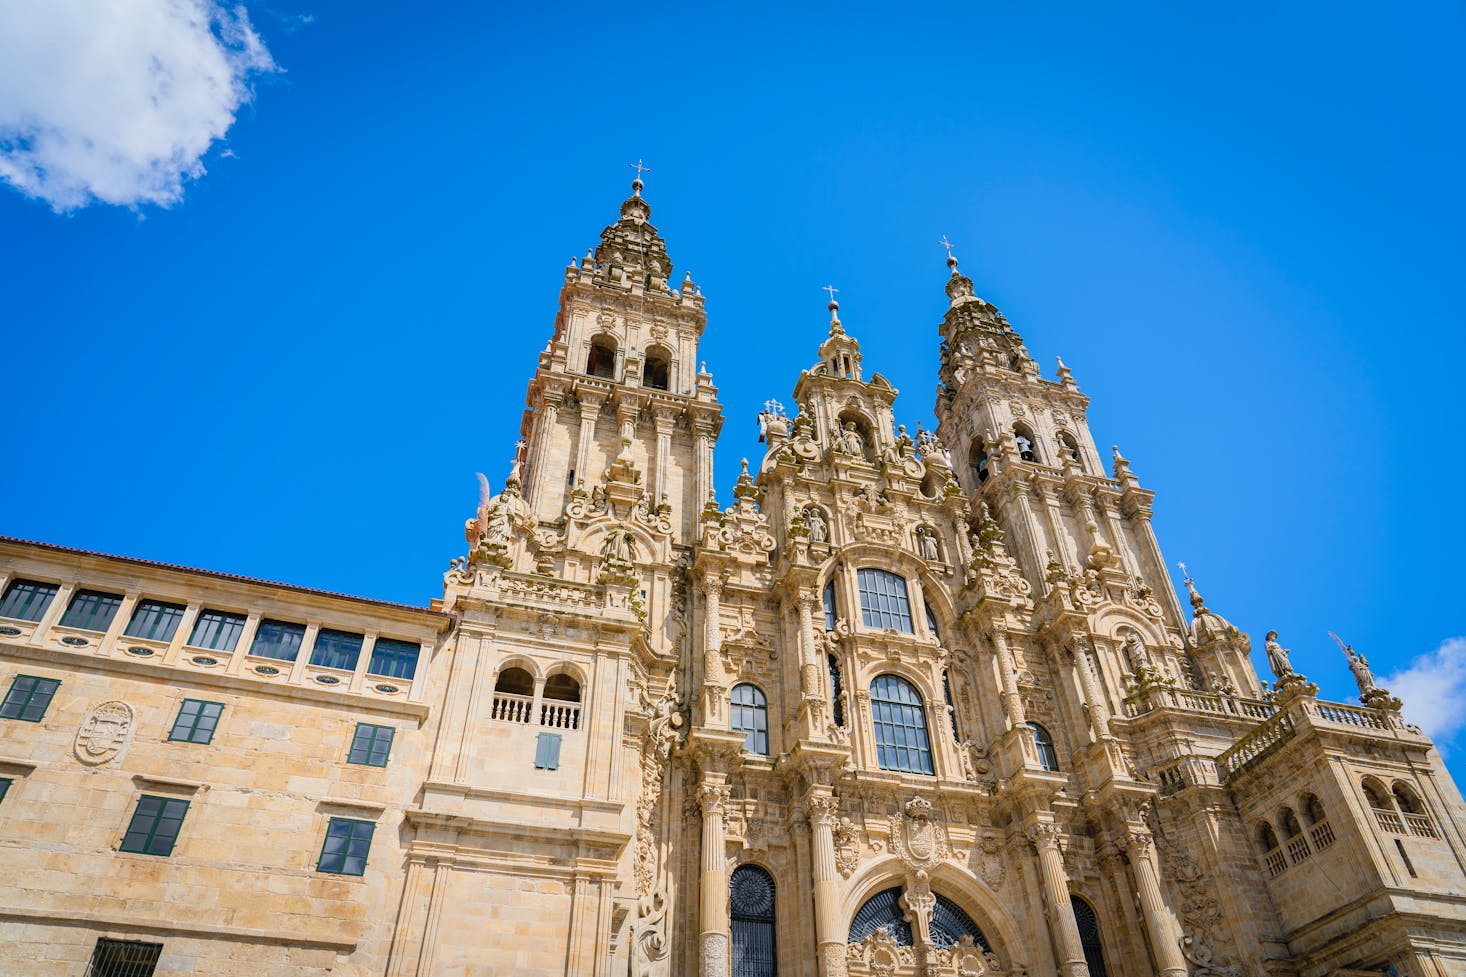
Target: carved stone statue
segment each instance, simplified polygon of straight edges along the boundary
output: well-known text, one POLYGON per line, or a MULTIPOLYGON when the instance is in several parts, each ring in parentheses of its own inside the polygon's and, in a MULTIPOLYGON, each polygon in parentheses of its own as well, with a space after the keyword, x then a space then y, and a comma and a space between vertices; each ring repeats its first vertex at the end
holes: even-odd
POLYGON ((811 506, 804 513, 809 532, 809 538, 811 542, 829 542, 829 530, 827 521, 819 508, 811 506))
POLYGON ((835 437, 833 446, 835 451, 844 454, 860 457, 864 455, 864 440, 858 432, 853 421, 848 421, 843 424, 843 429, 835 437))
POLYGON ((1278 634, 1277 630, 1270 630, 1267 634, 1265 640, 1265 648, 1270 668, 1273 672, 1275 677, 1280 680, 1287 676, 1295 674, 1290 661, 1290 651, 1281 647, 1277 640, 1278 634))
POLYGON ((634 563, 636 556, 636 540, 634 534, 628 529, 624 527, 614 527, 608 531, 602 544, 601 553, 604 560, 608 563, 627 565, 634 563))
POLYGON ((510 506, 501 498, 490 505, 485 515, 484 542, 490 544, 508 544, 511 522, 511 515, 510 506))
POLYGON ((939 546, 933 530, 923 527, 916 531, 916 540, 918 552, 922 559, 929 561, 940 561, 940 555, 939 546))
POLYGON ((1331 637, 1338 643, 1346 656, 1350 670, 1354 677, 1362 698, 1380 691, 1366 658, 1361 654, 1355 652, 1351 645, 1347 645, 1336 635, 1330 632, 1331 637))
POLYGON ((1151 663, 1148 653, 1140 636, 1132 631, 1127 633, 1124 642, 1124 650, 1133 670, 1138 671, 1143 668, 1151 668, 1151 663))

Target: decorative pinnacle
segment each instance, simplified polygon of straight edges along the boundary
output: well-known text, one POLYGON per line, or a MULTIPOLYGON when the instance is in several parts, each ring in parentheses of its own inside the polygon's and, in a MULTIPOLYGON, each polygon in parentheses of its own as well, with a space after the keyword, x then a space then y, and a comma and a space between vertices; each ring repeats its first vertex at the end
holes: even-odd
POLYGON ((830 299, 827 307, 831 314, 830 329, 832 335, 843 331, 838 315, 839 303, 835 299, 835 294, 840 290, 831 285, 828 285, 821 288, 829 293, 830 299))
POLYGON ((947 265, 954 275, 957 273, 957 269, 958 261, 951 250, 954 246, 948 239, 946 235, 944 235, 939 243, 943 246, 947 254, 947 265))
POLYGON ((1190 601, 1196 614, 1207 613, 1202 596, 1199 594, 1184 562, 1178 562, 1178 567, 1182 570, 1184 581, 1190 597, 1190 601))
POLYGON ((637 175, 632 184, 634 194, 638 196, 643 188, 644 184, 641 178, 643 172, 649 171, 650 167, 645 166, 642 159, 638 159, 637 163, 627 165, 637 171, 637 175))

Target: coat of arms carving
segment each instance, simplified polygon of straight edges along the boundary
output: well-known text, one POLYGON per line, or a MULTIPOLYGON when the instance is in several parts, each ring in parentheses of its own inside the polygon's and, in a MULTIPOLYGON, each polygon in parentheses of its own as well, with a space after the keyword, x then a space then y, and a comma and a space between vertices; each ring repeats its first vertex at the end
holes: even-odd
POLYGON ((904 804, 902 814, 891 816, 891 850, 912 870, 928 870, 949 855, 945 830, 932 819, 932 804, 924 798, 916 797, 904 804))
POLYGON ((76 735, 74 743, 74 753, 78 760, 87 765, 101 765, 119 756, 128 744, 134 724, 134 710, 128 703, 118 700, 101 702, 88 711, 76 735))

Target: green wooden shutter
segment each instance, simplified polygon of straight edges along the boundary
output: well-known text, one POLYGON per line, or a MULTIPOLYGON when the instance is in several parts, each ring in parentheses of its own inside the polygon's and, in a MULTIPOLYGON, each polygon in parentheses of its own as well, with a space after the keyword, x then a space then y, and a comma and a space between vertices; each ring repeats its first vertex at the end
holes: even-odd
POLYGON ((535 765, 536 769, 557 770, 562 736, 553 733, 538 733, 535 765))

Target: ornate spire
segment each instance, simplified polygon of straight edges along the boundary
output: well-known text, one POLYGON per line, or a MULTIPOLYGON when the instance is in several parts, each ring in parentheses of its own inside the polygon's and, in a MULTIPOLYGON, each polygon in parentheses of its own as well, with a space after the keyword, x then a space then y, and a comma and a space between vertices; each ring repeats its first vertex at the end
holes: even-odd
POLYGON ((822 288, 829 294, 829 300, 827 308, 831 315, 830 328, 830 336, 842 335, 844 331, 838 316, 839 305, 834 296, 840 290, 828 284, 822 288))
POLYGON ((1179 562, 1178 567, 1182 570, 1184 582, 1190 596, 1190 601, 1196 615, 1206 614, 1210 613, 1204 604, 1204 600, 1198 591, 1191 577, 1184 562, 1179 562))
POLYGON ((946 291, 950 301, 950 305, 954 307, 962 303, 975 298, 972 280, 958 271, 958 260, 951 249, 955 246, 944 235, 939 243, 946 249, 946 264, 950 271, 950 277, 946 287, 946 291))
MULTIPOLYGON (((656 292, 668 292, 672 266, 664 241, 655 227, 650 222, 651 208, 641 194, 644 185, 640 174, 648 169, 643 163, 629 164, 638 172, 632 183, 632 194, 620 205, 619 220, 602 231, 600 244, 593 251, 595 280, 615 286, 641 288, 656 292)), ((582 273, 588 262, 582 261, 582 273)))

